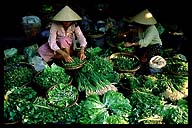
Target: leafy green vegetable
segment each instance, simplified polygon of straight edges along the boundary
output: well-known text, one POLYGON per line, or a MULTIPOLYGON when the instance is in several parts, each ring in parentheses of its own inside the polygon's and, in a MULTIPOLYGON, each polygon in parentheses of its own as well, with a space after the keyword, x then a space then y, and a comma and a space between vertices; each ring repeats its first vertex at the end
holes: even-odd
POLYGON ((66 84, 60 83, 49 90, 47 96, 48 94, 48 98, 47 100, 52 104, 59 107, 68 107, 74 104, 76 101, 78 97, 78 91, 74 86, 66 84))
POLYGON ((78 122, 82 124, 116 124, 123 123, 128 124, 128 118, 131 112, 132 108, 128 99, 124 97, 121 93, 113 91, 107 91, 103 96, 103 98, 102 98, 95 94, 88 96, 85 100, 80 103, 82 115, 79 119, 78 122), (101 99, 103 100, 100 100, 101 99), (117 118, 118 117, 120 118, 117 118))
POLYGON ((141 124, 143 124, 150 123, 148 119, 148 121, 146 120, 147 118, 150 119, 149 117, 159 116, 161 120, 162 115, 162 111, 164 104, 163 99, 161 97, 153 95, 152 93, 148 92, 144 92, 144 90, 136 90, 130 95, 129 96, 131 106, 132 104, 133 110, 131 114, 130 119, 132 123, 141 124), (142 120, 144 121, 141 121, 142 120))
POLYGON ((114 65, 114 68, 119 71, 120 70, 125 71, 129 70, 133 70, 139 66, 139 60, 134 57, 129 56, 131 57, 119 56, 117 57, 111 58, 112 61, 114 65))
POLYGON ((65 83, 63 84, 69 83, 70 79, 71 81, 71 76, 66 73, 64 68, 60 67, 55 64, 52 64, 51 67, 50 67, 46 65, 43 71, 38 74, 35 75, 34 80, 35 83, 42 88, 47 90, 48 89, 53 86, 60 83, 65 83))
POLYGON ((4 86, 6 91, 9 90, 14 87, 19 87, 26 84, 31 82, 32 78, 33 78, 34 72, 33 68, 27 64, 20 64, 16 65, 13 65, 6 70, 4 72, 4 86))
POLYGON ((6 95, 8 96, 8 99, 5 99, 4 102, 4 122, 9 122, 20 121, 22 117, 23 113, 25 113, 26 110, 30 109, 31 103, 31 101, 35 99, 37 93, 30 87, 14 87, 5 94, 6 95))
POLYGON ((188 114, 189 116, 188 109, 188 104, 187 100, 180 99, 182 100, 179 100, 175 103, 177 104, 168 104, 164 105, 163 112, 164 119, 167 125, 168 124, 188 124, 188 114))
POLYGON ((85 61, 81 60, 80 59, 80 58, 76 56, 72 56, 73 60, 74 61, 69 63, 69 62, 62 61, 64 68, 74 68, 79 66, 83 64, 85 61))
POLYGON ((117 44, 117 49, 122 52, 134 52, 135 50, 135 48, 133 47, 124 47, 125 42, 123 40, 122 42, 117 44))

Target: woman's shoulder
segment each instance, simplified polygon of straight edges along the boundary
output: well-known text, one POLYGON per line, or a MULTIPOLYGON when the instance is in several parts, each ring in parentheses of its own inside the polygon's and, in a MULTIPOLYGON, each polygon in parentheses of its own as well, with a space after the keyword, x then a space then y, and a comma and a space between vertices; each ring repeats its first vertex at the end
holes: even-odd
POLYGON ((148 26, 147 30, 154 31, 158 30, 156 29, 158 28, 154 25, 149 25, 151 26, 148 26))
POLYGON ((154 25, 149 25, 148 29, 149 28, 155 29, 157 27, 154 25))

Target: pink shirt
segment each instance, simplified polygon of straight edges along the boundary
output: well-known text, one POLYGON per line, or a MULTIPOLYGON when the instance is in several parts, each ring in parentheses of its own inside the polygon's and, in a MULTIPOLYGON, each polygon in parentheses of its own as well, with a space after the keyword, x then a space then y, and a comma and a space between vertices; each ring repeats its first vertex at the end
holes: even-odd
POLYGON ((87 43, 86 39, 83 34, 79 26, 75 26, 75 24, 72 24, 67 30, 67 31, 64 30, 63 25, 55 23, 52 23, 50 30, 50 34, 48 40, 49 45, 52 50, 55 51, 61 48, 57 45, 56 41, 57 42, 58 40, 58 42, 64 38, 66 38, 68 42, 69 42, 71 46, 72 45, 73 39, 74 38, 75 38, 74 34, 76 35, 78 42, 79 40, 80 46, 81 48, 81 46, 86 47, 87 43))

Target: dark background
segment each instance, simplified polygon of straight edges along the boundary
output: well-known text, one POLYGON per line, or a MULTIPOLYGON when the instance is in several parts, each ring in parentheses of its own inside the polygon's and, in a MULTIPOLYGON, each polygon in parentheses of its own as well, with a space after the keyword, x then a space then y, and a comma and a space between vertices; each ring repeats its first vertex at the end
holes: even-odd
MULTIPOLYGON (((52 5, 58 9, 58 11, 66 5, 68 5, 76 11, 78 11, 79 8, 83 8, 87 9, 87 13, 90 13, 96 17, 98 17, 96 13, 94 11, 96 4, 100 2, 106 3, 110 4, 109 5, 108 15, 123 16, 121 15, 126 16, 133 15, 142 10, 146 8, 150 9, 154 16, 158 21, 159 22, 163 23, 176 24, 180 26, 185 29, 188 28, 188 21, 190 18, 190 13, 191 8, 188 8, 189 3, 188 0, 171 1, 165 0, 119 0, 115 1, 109 0, 25 0, 19 1, 21 0, 14 1, 16 0, 5 0, 7 1, 3 1, 3 8, 1 8, 1 13, 2 13, 1 17, 2 25, 6 29, 0 32, 4 35, 14 34, 18 34, 19 30, 21 21, 21 17, 28 15, 34 15, 39 16, 41 17, 39 12, 41 9, 42 4, 47 3, 51 4, 52 5)), ((188 30, 183 30, 186 31, 188 30)))
MULTIPOLYGON (((83 7, 86 11, 85 13, 91 16, 91 18, 96 20, 103 17, 98 13, 97 8, 97 3, 105 3, 109 6, 105 11, 104 9, 105 16, 110 16, 114 18, 122 17, 123 16, 128 17, 133 16, 146 8, 150 10, 158 22, 164 24, 170 24, 177 25, 184 33, 188 40, 192 40, 191 39, 191 34, 190 30, 191 26, 190 17, 191 8, 188 0, 171 1, 169 0, 119 0, 115 1, 109 0, 20 0, 7 0, 3 2, 1 10, 1 25, 0 36, 2 40, 0 41, 0 45, 4 45, 9 43, 19 45, 22 39, 22 35, 25 35, 21 24, 23 16, 31 15, 35 15, 42 19, 43 15, 41 12, 43 4, 47 4, 52 5, 55 9, 56 13, 62 9, 65 5, 69 5, 72 9, 80 15, 80 11, 83 7)), ((185 44, 186 49, 183 50, 187 52, 187 55, 190 50, 190 41, 185 44)), ((45 20, 41 22, 46 22, 45 20)))

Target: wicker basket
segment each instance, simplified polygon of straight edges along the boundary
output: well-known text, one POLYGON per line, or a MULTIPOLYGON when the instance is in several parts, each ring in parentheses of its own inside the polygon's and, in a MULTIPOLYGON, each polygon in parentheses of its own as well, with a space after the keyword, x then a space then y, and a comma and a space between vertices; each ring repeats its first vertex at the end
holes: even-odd
POLYGON ((170 71, 171 74, 179 76, 188 76, 188 72, 180 72, 170 71))
MULTIPOLYGON (((72 103, 66 107, 69 108, 76 104, 79 98, 79 93, 76 97, 76 99, 72 102, 74 103, 72 103)), ((47 90, 46 95, 47 100, 48 98, 48 93, 53 89, 59 85, 55 85, 51 87, 47 90)), ((63 107, 55 105, 49 102, 50 104, 57 107, 61 107, 62 108, 66 106, 61 106, 63 107)), ((74 86, 72 87, 77 88, 75 86, 68 84, 65 85, 68 86, 74 86)), ((78 93, 78 90, 77 91, 78 93)))
POLYGON ((90 38, 95 39, 96 38, 100 38, 104 36, 106 34, 88 34, 87 37, 90 38))
POLYGON ((85 63, 85 61, 83 61, 83 62, 78 64, 74 66, 68 66, 64 65, 64 64, 63 60, 61 63, 62 63, 62 67, 67 70, 75 70, 81 68, 85 63))
MULTIPOLYGON (((37 72, 34 76, 32 80, 33 84, 34 82, 36 86, 41 89, 45 91, 49 89, 47 89, 45 88, 40 86, 36 81, 35 78, 39 76, 43 71, 38 71, 40 72, 37 72)), ((73 80, 73 78, 71 77, 68 83, 65 84, 71 84, 73 80)))
POLYGON ((138 70, 140 69, 141 65, 138 57, 132 54, 123 52, 117 52, 119 53, 115 53, 110 56, 109 59, 112 61, 113 58, 123 57, 121 56, 125 57, 129 57, 134 58, 138 61, 138 64, 135 68, 128 70, 119 69, 118 67, 113 67, 119 72, 125 72, 130 73, 134 73, 138 70))
MULTIPOLYGON (((8 72, 9 71, 16 69, 14 68, 24 67, 28 67, 26 68, 31 69, 32 72, 31 79, 30 79, 25 83, 19 86, 20 87, 29 85, 32 81, 33 78, 36 73, 35 69, 34 68, 31 64, 24 62, 21 62, 7 66, 4 67, 4 73, 8 72)), ((5 89, 8 89, 8 87, 5 87, 5 89)))

